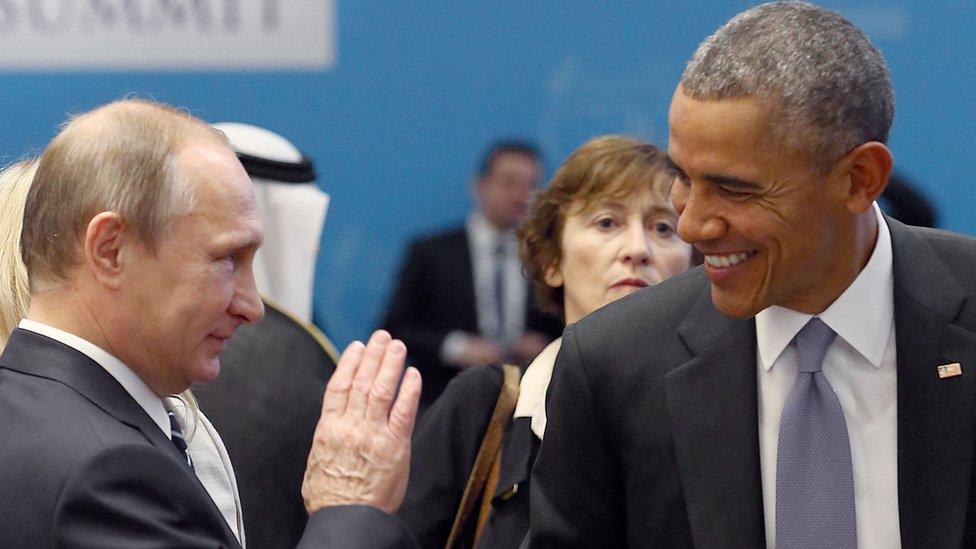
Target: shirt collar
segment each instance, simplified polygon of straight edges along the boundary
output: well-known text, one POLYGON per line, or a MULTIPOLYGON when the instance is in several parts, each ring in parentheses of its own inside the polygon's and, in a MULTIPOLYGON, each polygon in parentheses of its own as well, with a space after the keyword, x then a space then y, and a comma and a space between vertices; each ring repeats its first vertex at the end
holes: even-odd
POLYGON ((493 252, 500 241, 504 242, 507 246, 516 243, 513 231, 500 231, 491 224, 480 211, 473 211, 467 220, 467 229, 474 247, 487 253, 493 252))
POLYGON ((514 414, 514 418, 525 417, 532 417, 531 426, 533 432, 542 440, 546 424, 545 403, 546 395, 551 379, 555 361, 561 345, 561 338, 557 338, 546 347, 531 363, 521 378, 519 389, 519 394, 514 414))
MULTIPOLYGON (((874 249, 868 262, 848 288, 825 310, 817 316, 875 367, 880 368, 894 320, 892 250, 890 231, 876 202, 873 206, 878 224, 878 234, 874 249)), ((772 306, 756 314, 757 346, 760 361, 764 370, 769 371, 773 365, 798 332, 814 315, 802 313, 778 306, 772 306)))
POLYGON ((97 363, 113 377, 140 406, 159 427, 167 437, 171 436, 169 419, 162 399, 134 372, 120 360, 94 344, 73 334, 34 320, 24 319, 19 322, 19 328, 31 331, 55 340, 68 346, 87 356, 97 363))

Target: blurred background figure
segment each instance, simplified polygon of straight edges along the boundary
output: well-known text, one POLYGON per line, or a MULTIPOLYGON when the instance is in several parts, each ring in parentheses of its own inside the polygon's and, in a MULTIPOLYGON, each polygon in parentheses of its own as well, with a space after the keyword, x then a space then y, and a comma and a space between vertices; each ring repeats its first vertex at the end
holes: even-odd
POLYGON ((308 516, 302 501, 301 485, 325 386, 335 367, 338 356, 332 343, 310 323, 314 264, 329 198, 313 184, 317 177, 311 161, 284 137, 263 128, 245 124, 223 123, 214 125, 228 136, 233 148, 252 181, 265 232, 265 240, 254 260, 255 279, 266 308, 263 320, 240 327, 220 355, 221 374, 215 381, 193 388, 201 409, 210 417, 222 437, 236 473, 248 545, 252 549, 291 547, 301 538, 308 516))
POLYGON ((447 383, 458 371, 474 366, 503 361, 523 362, 537 355, 563 329, 557 319, 537 310, 522 271, 514 230, 527 213, 529 201, 542 176, 541 155, 533 145, 522 141, 501 141, 490 146, 483 156, 473 183, 476 208, 468 217, 464 225, 418 239, 410 246, 383 325, 392 335, 405 341, 414 365, 422 372, 424 383, 422 405, 428 405, 440 395, 447 383))
MULTIPOLYGON (((662 151, 647 142, 620 136, 604 136, 587 141, 566 160, 547 188, 537 196, 519 233, 519 252, 542 305, 559 312, 570 325, 599 307, 687 270, 697 259, 691 247, 676 236, 677 216, 667 195, 673 178, 662 151)), ((561 339, 557 339, 544 349, 526 369, 507 410, 501 411, 506 380, 499 364, 471 368, 455 378, 419 423, 413 439, 411 476, 406 498, 398 514, 423 547, 443 547, 453 532, 455 547, 518 548, 528 529, 529 475, 546 427, 545 398, 561 339), (503 442, 498 449, 489 451, 488 425, 503 429, 503 442), (458 512, 463 496, 472 503, 468 516, 458 512)))
POLYGON ((901 173, 896 172, 891 175, 887 186, 882 194, 879 204, 883 211, 892 217, 908 225, 933 228, 938 226, 939 218, 938 212, 934 205, 921 189, 901 173))

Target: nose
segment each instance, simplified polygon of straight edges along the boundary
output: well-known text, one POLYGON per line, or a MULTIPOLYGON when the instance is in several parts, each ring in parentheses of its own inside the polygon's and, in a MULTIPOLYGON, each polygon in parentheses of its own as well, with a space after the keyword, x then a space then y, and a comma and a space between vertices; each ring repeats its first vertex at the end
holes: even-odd
POLYGON ((264 315, 264 305, 256 286, 252 267, 248 265, 240 270, 235 278, 235 293, 228 308, 231 315, 241 318, 248 323, 254 323, 262 319, 264 315))
POLYGON ((687 243, 693 244, 718 238, 726 231, 726 225, 724 221, 714 210, 708 187, 704 182, 699 184, 676 181, 672 187, 671 194, 672 203, 679 216, 677 230, 679 237, 687 243))
POLYGON ((653 257, 652 248, 652 241, 644 225, 643 220, 638 219, 634 219, 629 221, 624 234, 624 241, 621 251, 621 260, 625 263, 639 265, 646 265, 650 263, 653 257))

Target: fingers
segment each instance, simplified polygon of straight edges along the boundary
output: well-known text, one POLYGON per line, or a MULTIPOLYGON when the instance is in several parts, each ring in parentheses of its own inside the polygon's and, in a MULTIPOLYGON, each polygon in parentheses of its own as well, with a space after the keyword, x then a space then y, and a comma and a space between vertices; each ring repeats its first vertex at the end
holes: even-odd
POLYGON ((341 414, 345 412, 352 383, 361 362, 365 347, 360 341, 354 341, 343 352, 337 364, 336 370, 328 381, 323 401, 322 414, 341 414))
POLYGON ((376 330, 367 344, 358 369, 353 380, 348 402, 345 413, 357 418, 361 418, 365 416, 368 398, 381 363, 386 353, 386 349, 391 340, 390 334, 383 330, 376 330))
POLYGON ((400 386, 400 390, 389 416, 389 428, 392 434, 399 440, 409 440, 413 430, 422 389, 422 382, 420 372, 415 368, 409 367, 400 386))
POLYGON ((386 425, 394 400, 403 370, 406 353, 406 346, 400 340, 393 340, 387 346, 386 351, 368 396, 366 415, 367 420, 377 425, 386 425))

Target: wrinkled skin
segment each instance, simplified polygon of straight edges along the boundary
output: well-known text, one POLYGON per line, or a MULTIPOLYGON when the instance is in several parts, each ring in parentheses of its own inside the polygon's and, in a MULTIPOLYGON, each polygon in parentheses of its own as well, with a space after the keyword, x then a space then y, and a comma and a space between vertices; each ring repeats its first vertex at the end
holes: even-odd
POLYGON ((376 331, 366 346, 355 341, 343 352, 334 374, 327 385, 322 411, 314 436, 302 489, 305 506, 310 514, 324 507, 354 504, 369 505, 393 514, 402 503, 407 485, 410 461, 410 442, 421 391, 420 373, 414 368, 407 369, 398 393, 397 389, 404 367, 406 348, 400 340, 393 340, 386 331, 376 331))

